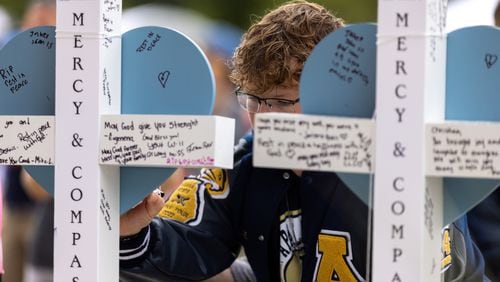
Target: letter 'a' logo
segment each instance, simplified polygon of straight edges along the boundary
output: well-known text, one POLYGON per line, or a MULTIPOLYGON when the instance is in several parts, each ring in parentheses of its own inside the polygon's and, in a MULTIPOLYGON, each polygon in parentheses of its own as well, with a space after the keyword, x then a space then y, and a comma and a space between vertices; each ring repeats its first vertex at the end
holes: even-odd
POLYGON ((323 282, 336 281, 344 282, 359 281, 364 281, 352 264, 352 258, 350 234, 346 232, 322 230, 318 237, 316 252, 317 262, 313 281, 323 282))

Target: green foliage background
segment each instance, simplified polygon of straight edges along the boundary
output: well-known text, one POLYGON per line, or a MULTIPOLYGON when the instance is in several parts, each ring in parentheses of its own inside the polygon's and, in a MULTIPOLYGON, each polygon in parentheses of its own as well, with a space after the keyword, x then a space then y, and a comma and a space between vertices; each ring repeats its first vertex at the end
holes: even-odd
MULTIPOLYGON (((173 4, 185 7, 191 8, 213 19, 223 20, 245 29, 249 26, 253 15, 262 15, 265 11, 273 8, 286 1, 272 0, 166 0, 161 1, 159 0, 148 1, 142 0, 123 0, 123 5, 125 9, 133 6, 152 2, 173 4)), ((377 0, 309 0, 323 5, 336 13, 336 15, 345 19, 348 23, 357 22, 376 22, 376 16, 377 0)), ((19 22, 26 7, 30 1, 28 0, 0 0, 0 5, 7 9, 15 21, 15 24, 19 22)))

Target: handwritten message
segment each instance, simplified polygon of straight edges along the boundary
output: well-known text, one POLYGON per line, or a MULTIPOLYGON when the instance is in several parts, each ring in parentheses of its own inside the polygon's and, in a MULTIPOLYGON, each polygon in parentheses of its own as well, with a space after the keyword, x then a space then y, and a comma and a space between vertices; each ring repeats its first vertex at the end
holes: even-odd
POLYGON ((443 34, 445 29, 446 17, 447 6, 446 1, 432 0, 427 3, 427 7, 426 11, 431 24, 428 25, 429 31, 432 36, 429 36, 428 41, 429 46, 428 50, 429 54, 429 58, 434 62, 437 62, 438 58, 440 58, 438 48, 442 46, 441 42, 445 40, 445 36, 443 34))
POLYGON ((372 153, 373 149, 372 136, 373 121, 360 119, 302 115, 279 113, 256 114, 254 132, 254 165, 260 167, 288 168, 308 170, 337 171, 367 173, 372 170, 372 153))
POLYGON ((48 49, 52 49, 54 46, 54 38, 50 36, 51 35, 47 32, 46 32, 34 30, 30 31, 29 36, 31 40, 31 44, 34 45, 40 46, 44 46, 48 49))
POLYGON ((152 51, 156 46, 158 44, 162 37, 160 34, 153 32, 148 32, 145 39, 144 39, 140 45, 140 46, 137 47, 136 52, 152 51))
POLYGON ((104 189, 101 189, 100 192, 100 208, 101 214, 105 222, 108 229, 108 230, 112 230, 113 229, 111 225, 111 206, 107 198, 106 197, 104 189))
POLYGON ((10 65, 5 67, 0 67, 0 77, 2 80, 2 84, 9 89, 10 93, 15 94, 18 92, 29 83, 27 76, 22 72, 18 70, 17 70, 14 66, 10 65))
POLYGON ((479 123, 466 122, 462 123, 428 124, 426 128, 427 132, 427 174, 433 176, 479 177, 486 178, 500 178, 500 125, 489 123, 479 123))
POLYGON ((104 98, 107 102, 107 103, 110 107, 112 103, 112 97, 110 89, 110 81, 109 81, 106 67, 105 66, 103 70, 102 83, 102 91, 104 98))
POLYGON ((104 0, 103 4, 103 8, 101 18, 102 30, 104 34, 106 34, 102 41, 102 45, 108 49, 113 43, 113 36, 117 36, 114 34, 119 28, 121 12, 121 1, 111 0, 104 0))
POLYGON ((0 116, 0 165, 54 165, 54 116, 0 116))
POLYGON ((344 31, 345 35, 345 40, 343 43, 339 43, 333 50, 333 58, 331 62, 331 67, 328 71, 339 79, 348 83, 351 83, 354 79, 358 79, 364 83, 364 85, 368 85, 369 83, 368 75, 363 70, 359 62, 359 59, 365 51, 364 47, 362 47, 360 43, 364 40, 363 36, 351 30, 347 29, 344 31))
POLYGON ((228 168, 232 168, 232 146, 234 139, 234 120, 227 118, 215 116, 158 116, 136 115, 112 116, 103 116, 101 127, 100 163, 107 164, 137 166, 157 166, 176 167, 180 166, 191 167, 210 167, 214 166, 228 168))

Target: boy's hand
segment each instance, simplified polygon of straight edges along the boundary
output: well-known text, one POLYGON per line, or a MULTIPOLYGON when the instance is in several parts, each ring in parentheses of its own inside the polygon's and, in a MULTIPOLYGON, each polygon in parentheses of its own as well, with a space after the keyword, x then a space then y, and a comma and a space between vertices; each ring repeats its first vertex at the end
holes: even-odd
POLYGON ((139 233, 141 229, 149 225, 152 221, 153 217, 157 215, 163 207, 165 203, 165 193, 159 189, 156 189, 136 205, 120 216, 120 236, 130 236, 139 233))

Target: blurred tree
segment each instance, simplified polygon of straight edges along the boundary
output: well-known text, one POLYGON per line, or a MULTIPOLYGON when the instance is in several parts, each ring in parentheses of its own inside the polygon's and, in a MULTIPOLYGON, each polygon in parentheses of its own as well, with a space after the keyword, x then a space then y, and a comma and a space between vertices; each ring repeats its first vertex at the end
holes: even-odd
MULTIPOLYGON (((262 15, 265 11, 274 8, 287 0, 249 0, 245 1, 223 0, 207 0, 203 1, 191 0, 174 0, 166 1, 154 0, 149 2, 159 2, 180 5, 191 8, 214 19, 223 20, 236 25, 246 30, 252 19, 252 15, 262 15)), ((323 5, 336 13, 348 22, 375 22, 376 18, 377 0, 359 0, 355 1, 349 0, 338 0, 334 1, 328 0, 310 0, 323 5)), ((125 7, 143 4, 147 1, 139 0, 124 0, 125 7)))
POLYGON ((20 20, 25 8, 29 2, 24 0, 20 1, 19 1, 0 0, 0 6, 4 7, 6 10, 11 16, 13 20, 13 24, 17 26, 19 24, 20 20))
MULTIPOLYGON (((224 0, 204 0, 206 1, 193 0, 123 0, 123 4, 124 8, 153 2, 173 4, 191 8, 214 19, 226 21, 236 25, 245 30, 249 26, 252 19, 252 15, 262 15, 267 10, 287 1, 283 0, 248 0, 244 1, 224 0)), ((376 18, 377 0, 358 0, 354 1, 350 0, 309 0, 321 4, 335 12, 349 23, 358 22, 375 22, 376 18)), ((15 1, 9 0, 0 0, 0 5, 5 7, 11 14, 15 20, 17 25, 24 10, 30 0, 19 0, 15 1)))

